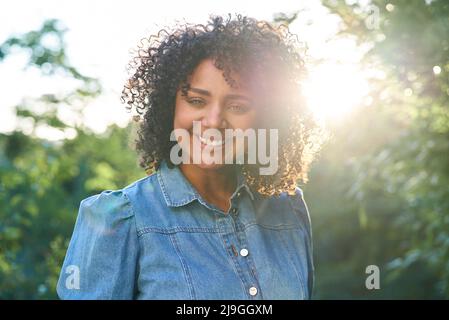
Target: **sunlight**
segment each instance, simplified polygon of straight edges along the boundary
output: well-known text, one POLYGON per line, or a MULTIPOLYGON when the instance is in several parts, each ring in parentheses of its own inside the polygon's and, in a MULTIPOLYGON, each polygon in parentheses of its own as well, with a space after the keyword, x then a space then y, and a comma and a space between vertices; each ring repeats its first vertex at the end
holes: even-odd
MULTIPOLYGON (((89 9, 89 13, 81 24, 75 13, 86 12, 86 7, 74 4, 69 8, 52 4, 48 1, 48 10, 42 10, 42 4, 36 5, 33 9, 37 14, 30 16, 20 10, 20 6, 15 2, 16 9, 22 16, 19 27, 1 18, 0 36, 5 37, 17 31, 35 27, 39 21, 51 15, 58 16, 69 29, 66 36, 71 63, 89 75, 99 79, 104 89, 102 96, 86 106, 84 123, 95 132, 103 132, 108 124, 117 123, 121 126, 131 118, 125 113, 117 95, 127 76, 125 68, 129 58, 128 48, 133 48, 141 36, 155 32, 163 25, 172 23, 176 20, 186 20, 200 23, 212 12, 220 13, 230 12, 230 8, 239 7, 241 12, 262 19, 271 20, 274 12, 291 12, 298 11, 298 18, 289 26, 292 32, 299 35, 300 42, 307 44, 308 52, 314 59, 328 62, 309 68, 310 77, 305 84, 305 93, 311 107, 318 118, 333 121, 342 117, 362 103, 368 91, 368 87, 363 75, 359 69, 361 52, 353 39, 336 39, 335 35, 340 21, 317 1, 305 0, 299 4, 283 0, 272 2, 265 6, 255 6, 249 2, 242 3, 234 0, 210 6, 200 6, 193 11, 178 2, 177 6, 169 5, 163 6, 157 9, 165 14, 157 14, 150 10, 139 10, 138 16, 121 16, 122 8, 129 2, 120 2, 106 17, 95 13, 103 10, 103 4, 97 4, 89 9), (115 24, 120 19, 125 19, 123 24, 115 24), (96 50, 85 50, 86 46, 96 50), (155 16, 148 17, 149 11, 155 16)), ((0 66, 0 80, 8 94, 3 102, 7 107, 3 108, 0 120, 0 132, 10 132, 17 126, 13 106, 20 102, 26 88, 26 96, 33 96, 67 90, 69 83, 44 77, 35 72, 31 74, 30 70, 17 72, 26 62, 27 55, 16 54, 8 59, 8 63, 0 66)), ((47 38, 44 42, 51 47, 55 45, 53 38, 47 38)), ((436 65, 432 71, 437 75, 442 69, 436 65)), ((51 133, 47 130, 38 133, 51 133)))
POLYGON ((369 88, 368 83, 364 75, 358 66, 354 64, 331 64, 327 63, 315 67, 309 71, 309 76, 304 85, 304 93, 310 107, 318 119, 328 121, 334 121, 342 118, 355 108, 362 105, 368 94, 369 88))

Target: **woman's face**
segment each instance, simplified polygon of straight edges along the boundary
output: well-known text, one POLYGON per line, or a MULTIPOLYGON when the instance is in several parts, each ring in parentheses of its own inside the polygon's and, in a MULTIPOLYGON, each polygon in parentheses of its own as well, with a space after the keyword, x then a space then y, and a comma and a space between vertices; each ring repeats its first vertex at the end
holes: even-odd
MULTIPOLYGON (((256 126, 256 109, 250 91, 241 86, 237 89, 230 86, 223 77, 223 71, 216 68, 211 59, 204 59, 196 68, 189 78, 190 87, 186 96, 182 96, 180 88, 177 93, 174 120, 174 129, 186 129, 189 133, 189 148, 182 144, 183 152, 187 152, 190 162, 204 169, 216 169, 222 167, 225 159, 225 146, 220 142, 229 143, 225 138, 225 129, 240 129, 245 130, 256 126), (218 140, 214 142, 203 135, 207 129, 216 129, 221 133, 222 141, 218 140), (206 148, 206 152, 202 152, 200 164, 194 161, 192 154, 200 149, 193 149, 195 145, 200 147, 201 152, 206 148), (222 159, 221 163, 206 163, 204 155, 211 155, 215 160, 217 156, 222 159), (194 121, 197 121, 197 128, 200 127, 200 131, 194 129, 194 121)), ((235 146, 232 146, 232 158, 235 158, 235 146)), ((232 74, 232 79, 239 81, 238 76, 232 74)))

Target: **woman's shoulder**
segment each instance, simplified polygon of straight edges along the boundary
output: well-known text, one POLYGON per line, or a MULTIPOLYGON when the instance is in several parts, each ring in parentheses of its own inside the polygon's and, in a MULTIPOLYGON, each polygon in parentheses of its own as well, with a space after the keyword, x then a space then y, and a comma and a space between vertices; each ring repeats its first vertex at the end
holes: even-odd
POLYGON ((94 230, 107 229, 111 228, 117 225, 118 222, 124 222, 134 217, 134 213, 131 204, 125 193, 121 190, 105 190, 101 192, 83 199, 80 203, 77 221, 81 225, 95 226, 94 230))
POLYGON ((128 197, 133 197, 131 196, 137 193, 139 193, 148 194, 154 192, 158 184, 157 171, 156 171, 152 173, 139 179, 132 182, 120 190, 128 197))
POLYGON ((138 179, 119 189, 106 189, 101 191, 94 195, 88 197, 82 200, 87 202, 99 200, 100 202, 109 201, 113 202, 115 201, 130 202, 129 195, 136 192, 142 192, 153 191, 157 183, 157 179, 156 172, 145 176, 138 179))
POLYGON ((311 235, 311 220, 309 210, 305 200, 303 191, 300 187, 296 187, 294 195, 285 195, 291 205, 294 213, 298 216, 301 223, 304 228, 307 232, 310 237, 311 235))
POLYGON ((266 216, 265 218, 276 219, 276 221, 284 221, 288 224, 297 224, 298 220, 302 227, 307 230, 311 230, 311 222, 308 208, 304 199, 304 195, 303 191, 300 187, 296 187, 294 193, 290 194, 286 192, 282 192, 280 195, 274 196, 263 197, 257 194, 256 199, 257 206, 264 209, 266 216), (271 214, 276 211, 275 215, 271 214))
POLYGON ((293 207, 295 209, 301 211, 304 209, 304 195, 303 190, 299 187, 295 187, 294 193, 283 192, 278 195, 266 196, 262 195, 258 192, 254 192, 257 202, 263 202, 265 206, 269 205, 278 207, 285 206, 293 207))
POLYGON ((85 214, 91 214, 97 216, 101 216, 113 218, 130 217, 134 215, 132 199, 135 194, 144 192, 150 188, 154 187, 154 173, 134 181, 131 183, 120 189, 106 189, 85 198, 80 201, 80 210, 85 214))

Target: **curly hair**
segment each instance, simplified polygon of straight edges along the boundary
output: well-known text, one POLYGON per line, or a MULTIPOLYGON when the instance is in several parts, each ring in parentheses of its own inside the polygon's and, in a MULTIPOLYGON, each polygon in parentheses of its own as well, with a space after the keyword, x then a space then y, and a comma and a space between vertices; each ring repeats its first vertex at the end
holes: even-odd
POLYGON ((233 19, 230 13, 226 19, 220 16, 211 15, 207 24, 178 24, 174 29, 166 28, 160 30, 157 34, 141 40, 134 57, 129 64, 131 76, 123 88, 121 99, 129 111, 136 110, 135 121, 139 123, 135 148, 140 155, 140 165, 148 174, 157 169, 164 159, 171 168, 175 165, 170 161, 170 150, 176 142, 170 141, 170 134, 173 129, 175 104, 177 91, 180 87, 185 96, 189 87, 188 78, 203 59, 212 58, 216 67, 221 70, 226 81, 232 87, 236 87, 238 83, 230 76, 235 71, 242 80, 264 97, 258 106, 262 111, 266 120, 265 128, 278 128, 279 147, 278 172, 273 175, 259 175, 259 164, 242 164, 242 171, 250 186, 264 196, 278 195, 283 192, 293 195, 298 181, 307 182, 307 174, 310 164, 320 145, 320 128, 306 105, 301 92, 301 82, 306 72, 297 36, 290 33, 286 25, 274 26, 267 22, 258 20, 238 14, 233 19))

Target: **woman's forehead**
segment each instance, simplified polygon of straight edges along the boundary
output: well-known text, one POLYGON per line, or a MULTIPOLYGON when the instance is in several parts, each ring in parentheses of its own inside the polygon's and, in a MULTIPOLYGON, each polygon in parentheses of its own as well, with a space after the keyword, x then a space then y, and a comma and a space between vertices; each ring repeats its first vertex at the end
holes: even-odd
POLYGON ((189 88, 195 88, 209 91, 217 89, 217 86, 222 89, 234 94, 248 95, 251 94, 249 86, 245 82, 239 73, 229 69, 232 82, 232 86, 224 74, 224 70, 218 69, 215 65, 213 59, 205 59, 200 62, 191 74, 189 75, 188 79, 189 88))

